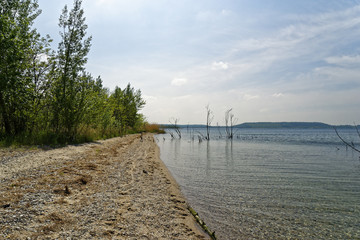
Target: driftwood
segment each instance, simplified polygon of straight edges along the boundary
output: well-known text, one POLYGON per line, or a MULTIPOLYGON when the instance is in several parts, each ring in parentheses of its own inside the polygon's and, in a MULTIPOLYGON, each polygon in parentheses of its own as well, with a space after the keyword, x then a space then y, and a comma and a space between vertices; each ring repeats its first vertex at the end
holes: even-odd
POLYGON ((190 212, 201 227, 210 237, 212 240, 216 240, 217 239, 215 235, 215 232, 211 232, 210 230, 205 223, 199 216, 197 212, 192 208, 189 205, 188 208, 189 212, 190 212))

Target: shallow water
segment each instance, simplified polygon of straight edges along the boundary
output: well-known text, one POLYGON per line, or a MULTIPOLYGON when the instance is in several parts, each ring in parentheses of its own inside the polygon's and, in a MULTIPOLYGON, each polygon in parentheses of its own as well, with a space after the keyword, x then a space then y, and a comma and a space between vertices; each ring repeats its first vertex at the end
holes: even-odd
MULTIPOLYGON (((161 153, 161 157, 181 187, 184 194, 193 207, 220 239, 360 239, 360 165, 359 154, 345 148, 332 130, 240 129, 232 142, 220 137, 220 133, 213 128, 211 141, 198 142, 196 135, 204 129, 190 130, 183 129, 183 139, 171 139, 170 134, 156 136, 161 153), (191 138, 195 135, 194 142, 191 138)), ((355 131, 342 130, 341 135, 358 145, 359 139, 355 131)))

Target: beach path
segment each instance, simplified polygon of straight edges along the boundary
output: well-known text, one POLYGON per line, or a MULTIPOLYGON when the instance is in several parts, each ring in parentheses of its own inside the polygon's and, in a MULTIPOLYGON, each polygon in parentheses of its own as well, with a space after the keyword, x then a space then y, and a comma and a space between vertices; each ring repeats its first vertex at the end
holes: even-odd
POLYGON ((32 149, 0 149, 0 239, 180 239, 209 239, 206 235, 201 231, 187 209, 187 204, 176 183, 161 160, 158 147, 155 142, 152 134, 146 134, 140 140, 140 135, 135 134, 119 138, 115 138, 97 142, 48 150, 32 149))

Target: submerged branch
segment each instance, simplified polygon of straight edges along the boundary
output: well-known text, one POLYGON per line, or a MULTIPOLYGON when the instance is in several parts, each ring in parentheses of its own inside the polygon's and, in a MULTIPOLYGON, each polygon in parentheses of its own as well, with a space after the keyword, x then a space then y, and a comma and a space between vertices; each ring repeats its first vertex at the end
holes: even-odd
POLYGON ((189 206, 188 207, 189 212, 190 212, 197 222, 201 227, 209 236, 212 240, 216 240, 217 239, 215 235, 215 230, 214 232, 210 231, 210 230, 204 221, 200 218, 198 214, 194 209, 189 206))

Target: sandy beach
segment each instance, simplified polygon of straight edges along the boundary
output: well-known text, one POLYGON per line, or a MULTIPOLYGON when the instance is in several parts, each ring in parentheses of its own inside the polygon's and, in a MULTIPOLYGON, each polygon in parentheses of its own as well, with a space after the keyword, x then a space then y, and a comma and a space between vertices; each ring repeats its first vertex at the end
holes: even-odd
POLYGON ((209 239, 197 225, 193 217, 187 209, 187 204, 176 183, 160 159, 159 150, 151 134, 146 134, 141 142, 140 135, 132 135, 92 143, 47 150, 37 149, 0 149, 0 239, 209 239))

